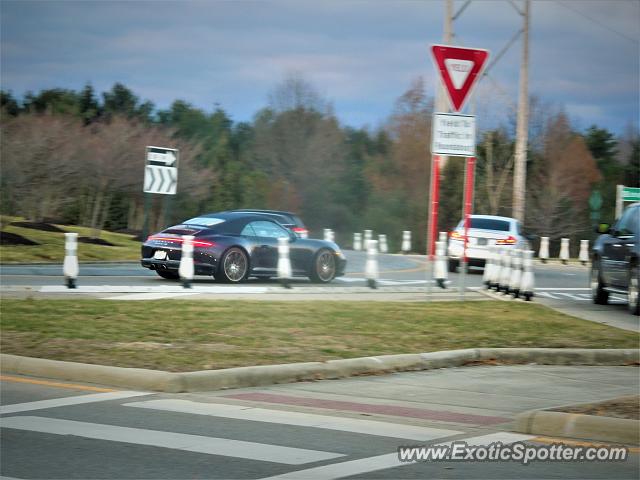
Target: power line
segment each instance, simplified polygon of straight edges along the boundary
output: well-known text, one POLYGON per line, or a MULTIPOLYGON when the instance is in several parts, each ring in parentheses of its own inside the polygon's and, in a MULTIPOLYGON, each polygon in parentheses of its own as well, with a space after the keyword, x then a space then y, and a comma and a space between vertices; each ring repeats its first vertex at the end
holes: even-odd
POLYGON ((637 44, 640 43, 640 41, 629 36, 597 20, 590 16, 559 0, 556 0, 556 3, 580 15, 603 28, 608 30, 613 33, 614 33, 623 38, 637 44))

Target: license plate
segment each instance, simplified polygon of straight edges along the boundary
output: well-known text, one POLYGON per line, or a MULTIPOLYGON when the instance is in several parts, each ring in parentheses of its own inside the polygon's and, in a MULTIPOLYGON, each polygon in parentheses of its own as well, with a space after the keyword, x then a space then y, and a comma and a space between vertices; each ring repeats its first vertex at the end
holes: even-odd
POLYGON ((487 239, 483 238, 479 238, 477 242, 478 245, 481 246, 487 245, 487 239))
POLYGON ((167 252, 161 250, 157 250, 156 252, 155 250, 154 257, 152 258, 159 260, 166 260, 167 258, 167 252))

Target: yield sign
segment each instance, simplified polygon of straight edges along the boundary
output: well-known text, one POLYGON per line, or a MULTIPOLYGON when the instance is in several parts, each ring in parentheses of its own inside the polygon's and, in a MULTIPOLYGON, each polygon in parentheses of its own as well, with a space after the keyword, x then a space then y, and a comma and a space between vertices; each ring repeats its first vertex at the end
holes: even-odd
POLYGON ((443 83, 449 95, 453 110, 457 112, 461 110, 472 88, 477 81, 489 55, 489 50, 457 47, 442 45, 431 45, 432 54, 443 83))

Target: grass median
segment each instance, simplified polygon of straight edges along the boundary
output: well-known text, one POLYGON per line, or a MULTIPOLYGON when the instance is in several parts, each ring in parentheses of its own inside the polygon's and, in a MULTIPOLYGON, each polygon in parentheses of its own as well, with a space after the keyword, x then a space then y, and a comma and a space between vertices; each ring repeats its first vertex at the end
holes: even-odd
POLYGON ((312 361, 389 354, 426 352, 462 348, 485 347, 637 348, 638 334, 570 317, 538 305, 495 302, 399 303, 334 302, 162 301, 145 302, 94 300, 23 300, 3 299, 1 305, 1 352, 9 354, 116 366, 146 368, 170 371, 187 371, 258 365, 312 361))

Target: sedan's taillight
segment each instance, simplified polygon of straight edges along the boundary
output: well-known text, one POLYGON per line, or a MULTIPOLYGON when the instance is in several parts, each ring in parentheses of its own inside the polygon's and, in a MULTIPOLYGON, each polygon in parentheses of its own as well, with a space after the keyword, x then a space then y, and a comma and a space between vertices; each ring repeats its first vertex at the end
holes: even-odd
POLYGON ((454 240, 458 240, 463 241, 464 239, 464 235, 456 231, 451 231, 449 237, 454 240))
POLYGON ((517 239, 513 236, 509 236, 509 237, 496 240, 496 245, 513 245, 517 243, 517 239))
POLYGON ((195 240, 192 242, 194 246, 199 247, 211 247, 215 245, 215 243, 210 241, 200 240, 195 240))

